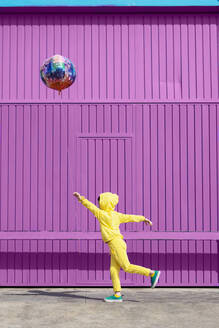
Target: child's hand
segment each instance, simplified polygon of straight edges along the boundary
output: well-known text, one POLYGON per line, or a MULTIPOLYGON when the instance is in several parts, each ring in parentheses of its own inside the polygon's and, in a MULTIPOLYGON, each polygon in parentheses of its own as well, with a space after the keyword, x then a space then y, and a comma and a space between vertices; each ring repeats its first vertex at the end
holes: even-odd
POLYGON ((145 223, 150 225, 151 226, 152 226, 152 222, 148 219, 145 219, 145 223))
POLYGON ((81 198, 81 197, 79 193, 78 192, 74 192, 73 194, 80 202, 81 198))

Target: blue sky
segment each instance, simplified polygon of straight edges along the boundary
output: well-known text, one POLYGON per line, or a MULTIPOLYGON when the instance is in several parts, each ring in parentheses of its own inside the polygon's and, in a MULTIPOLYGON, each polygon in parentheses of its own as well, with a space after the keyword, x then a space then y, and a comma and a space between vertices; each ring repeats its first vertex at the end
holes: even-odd
POLYGON ((0 0, 0 7, 11 7, 18 6, 16 7, 29 6, 108 6, 150 6, 219 6, 219 0, 0 0))

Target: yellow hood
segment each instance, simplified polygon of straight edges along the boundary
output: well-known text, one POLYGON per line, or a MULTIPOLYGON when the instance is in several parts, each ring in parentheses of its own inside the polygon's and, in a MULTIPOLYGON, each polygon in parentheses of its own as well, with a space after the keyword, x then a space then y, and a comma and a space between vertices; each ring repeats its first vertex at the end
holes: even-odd
POLYGON ((118 204, 119 198, 117 194, 109 193, 111 192, 107 192, 99 195, 100 197, 99 203, 101 211, 102 210, 109 211, 113 211, 116 205, 118 204))

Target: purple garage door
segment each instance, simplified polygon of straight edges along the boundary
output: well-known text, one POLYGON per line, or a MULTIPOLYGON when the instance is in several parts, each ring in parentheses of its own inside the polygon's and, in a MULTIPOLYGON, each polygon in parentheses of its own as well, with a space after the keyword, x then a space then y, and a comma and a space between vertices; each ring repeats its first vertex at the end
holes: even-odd
MULTIPOLYGON (((131 231, 151 231, 219 231, 218 208, 218 128, 219 124, 217 58, 217 43, 218 15, 127 15, 23 15, 1 15, 0 39, 3 45, 0 66, 0 127, 1 175, 0 204, 0 232, 43 231, 56 231, 81 232, 83 240, 0 240, 0 286, 48 286, 111 285, 109 269, 110 261, 107 246, 99 239, 91 239, 100 229, 92 215, 72 198, 72 194, 76 189, 95 203, 99 192, 110 191, 118 193, 120 198, 118 208, 121 212, 143 214, 153 220, 153 228, 147 227, 141 223, 132 223, 121 225, 121 230, 126 238, 131 231), (78 75, 74 85, 63 92, 61 105, 58 95, 44 86, 39 80, 39 68, 44 59, 58 52, 75 62, 78 75)), ((131 262, 164 271, 159 282, 159 286, 218 286, 218 247, 216 241, 129 240, 127 242, 129 258, 131 262)), ((121 270, 122 285, 140 286, 149 282, 143 276, 127 274, 121 270)))

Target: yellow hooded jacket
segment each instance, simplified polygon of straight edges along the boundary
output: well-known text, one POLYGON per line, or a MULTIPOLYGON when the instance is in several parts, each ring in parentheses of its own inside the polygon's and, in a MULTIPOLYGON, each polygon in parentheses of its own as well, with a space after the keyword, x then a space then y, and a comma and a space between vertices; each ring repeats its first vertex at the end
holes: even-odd
POLYGON ((98 220, 100 224, 100 228, 103 241, 107 243, 113 239, 118 236, 123 239, 123 237, 120 232, 119 227, 120 223, 135 222, 140 222, 145 220, 144 216, 133 215, 129 215, 116 212, 114 209, 118 202, 119 198, 117 194, 113 194, 109 192, 104 193, 100 194, 99 204, 100 208, 99 208, 89 201, 82 196, 80 202, 87 208, 91 211, 98 220))

